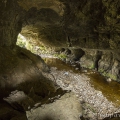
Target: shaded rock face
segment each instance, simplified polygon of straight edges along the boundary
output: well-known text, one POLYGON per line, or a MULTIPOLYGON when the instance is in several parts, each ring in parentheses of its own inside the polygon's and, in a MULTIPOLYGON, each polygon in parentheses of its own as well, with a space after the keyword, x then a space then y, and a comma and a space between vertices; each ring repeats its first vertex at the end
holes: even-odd
POLYGON ((0 51, 1 51, 0 54, 1 58, 0 59, 0 89, 1 87, 3 88, 13 86, 15 86, 21 83, 29 80, 30 81, 34 79, 35 80, 39 80, 42 75, 42 72, 45 71, 49 71, 49 69, 42 59, 40 57, 33 54, 31 52, 24 49, 22 49, 18 47, 16 47, 12 49, 5 47, 7 48, 2 48, 1 46, 0 51))
POLYGON ((80 59, 80 66, 85 68, 94 69, 98 70, 100 73, 108 78, 112 78, 110 79, 120 81, 120 74, 119 76, 120 68, 120 59, 118 58, 119 54, 119 53, 117 50, 115 55, 115 51, 108 51, 92 50, 86 50, 85 48, 85 55, 83 55, 80 59))
POLYGON ((107 1, 103 0, 92 1, 92 0, 86 1, 88 0, 77 0, 73 1, 69 0, 58 0, 52 1, 54 0, 49 0, 46 2, 42 1, 35 0, 37 1, 29 1, 19 0, 19 5, 25 9, 27 9, 26 19, 24 22, 24 26, 22 30, 22 34, 27 37, 30 38, 37 38, 37 40, 49 46, 62 46, 67 47, 70 45, 73 47, 97 48, 110 49, 118 49, 120 48, 119 29, 119 11, 120 5, 119 0, 114 1, 108 0, 107 1))
POLYGON ((21 120, 27 120, 27 118, 25 114, 23 113, 21 113, 13 109, 12 109, 5 104, 0 104, 1 105, 0 114, 1 112, 0 117, 0 119, 3 120, 11 120, 9 119, 14 120, 18 119, 21 120))
POLYGON ((17 38, 18 35, 21 30, 22 24, 22 20, 24 13, 23 15, 23 10, 18 6, 17 1, 14 0, 10 1, 3 1, 1 0, 0 3, 0 16, 1 14, 0 19, 0 46, 11 46, 16 44, 17 38))
POLYGON ((98 67, 99 65, 98 70, 99 71, 104 75, 111 78, 111 79, 120 81, 120 74, 119 76, 120 68, 120 60, 116 58, 117 57, 113 54, 115 53, 108 52, 104 52, 99 62, 98 63, 98 67))
POLYGON ((2 1, 0 2, 1 8, 1 12, 0 10, 1 16, 0 23, 2 27, 0 28, 1 36, 1 46, 5 45, 8 46, 15 44, 17 37, 18 33, 21 31, 22 34, 30 40, 31 39, 36 39, 36 41, 44 43, 45 45, 58 47, 56 46, 67 47, 71 46, 74 47, 96 48, 109 49, 119 49, 120 47, 119 26, 120 22, 119 18, 120 14, 119 15, 120 4, 119 0, 114 1, 108 0, 107 1, 103 0, 92 1, 92 0, 86 1, 88 0, 73 0, 75 1, 67 0, 49 0, 45 2, 46 1, 40 0, 35 0, 29 1, 23 0, 19 0, 17 1, 13 0, 11 1, 2 1), (21 30, 22 27, 22 32, 21 30))
POLYGON ((51 81, 47 78, 43 76, 43 72, 45 72, 49 73, 49 69, 48 67, 41 58, 42 57, 33 54, 29 51, 25 49, 15 46, 11 48, 9 47, 0 47, 0 73, 0 108, 1 106, 0 113, 0 120, 13 120, 11 119, 27 120, 25 113, 25 110, 27 110, 32 107, 36 107, 34 106, 37 102, 41 102, 39 103, 44 104, 50 102, 49 99, 50 97, 54 97, 59 94, 60 96, 64 94, 65 93, 62 89, 58 88, 57 90, 57 86, 51 81), (7 101, 10 105, 4 102, 7 101), (9 96, 9 97, 6 96, 10 95, 9 96), (2 100, 4 99, 5 101, 2 100), (11 95, 10 93, 11 91, 11 95))
POLYGON ((97 50, 90 50, 92 51, 88 50, 89 51, 85 50, 85 55, 81 57, 80 62, 81 67, 93 69, 98 66, 95 66, 97 60, 97 56, 98 52, 97 50))

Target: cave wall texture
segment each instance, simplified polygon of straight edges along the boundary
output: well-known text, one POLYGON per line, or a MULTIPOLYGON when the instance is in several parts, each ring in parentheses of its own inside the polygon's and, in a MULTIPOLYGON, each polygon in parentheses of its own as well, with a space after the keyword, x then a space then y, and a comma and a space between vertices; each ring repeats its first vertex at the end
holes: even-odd
POLYGON ((39 0, 16 0, 18 1, 12 0, 1 0, 0 5, 1 12, 0 23, 1 27, 0 29, 1 37, 0 35, 1 40, 0 45, 2 46, 4 45, 9 46, 13 44, 15 44, 18 33, 20 32, 25 36, 29 38, 32 37, 46 44, 54 46, 63 46, 68 47, 69 42, 71 42, 71 46, 75 47, 92 48, 115 49, 119 49, 120 47, 120 4, 119 0, 94 0, 96 1, 88 0, 45 0, 47 1, 39 0))
POLYGON ((33 32, 33 37, 37 37, 41 42, 41 39, 43 43, 54 46, 63 46, 68 47, 69 41, 73 47, 97 48, 110 49, 119 49, 120 47, 119 29, 120 23, 120 4, 119 0, 113 1, 115 0, 61 0, 49 0, 45 2, 41 0, 40 2, 36 0, 37 1, 30 1, 32 2, 22 0, 19 4, 25 9, 28 9, 26 16, 26 21, 23 23, 27 26, 23 27, 22 33, 25 34, 27 33, 30 38, 30 32, 33 32), (25 7, 29 6, 29 8, 25 7))
POLYGON ((12 1, 8 0, 6 3, 4 0, 1 0, 0 3, 0 46, 11 46, 16 44, 18 34, 21 30, 22 24, 22 9, 18 6, 17 1, 13 0, 12 1))
POLYGON ((43 44, 50 47, 54 47, 69 48, 69 47, 76 48, 80 48, 84 50, 85 54, 80 60, 81 66, 89 68, 92 67, 92 68, 96 67, 101 73, 107 76, 112 78, 112 79, 120 81, 120 51, 119 53, 120 45, 120 0, 0 0, 0 47, 7 46, 13 46, 16 44, 17 38, 18 33, 20 33, 27 38, 27 40, 32 41, 43 44), (89 66, 92 64, 94 66, 89 66))

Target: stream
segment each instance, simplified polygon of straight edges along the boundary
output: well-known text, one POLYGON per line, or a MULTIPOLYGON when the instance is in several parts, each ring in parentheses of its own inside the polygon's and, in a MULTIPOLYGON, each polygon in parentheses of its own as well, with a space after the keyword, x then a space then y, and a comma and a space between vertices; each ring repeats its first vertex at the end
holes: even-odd
POLYGON ((80 70, 76 69, 76 65, 73 65, 67 64, 64 62, 58 59, 54 58, 43 58, 47 65, 51 67, 51 73, 54 77, 56 83, 65 90, 69 90, 73 91, 80 100, 81 104, 82 103, 85 110, 84 113, 84 117, 90 118, 94 120, 98 119, 99 120, 108 117, 113 117, 113 114, 118 113, 120 112, 120 98, 119 94, 120 90, 120 84, 114 81, 109 82, 101 75, 96 71, 88 70, 80 70))

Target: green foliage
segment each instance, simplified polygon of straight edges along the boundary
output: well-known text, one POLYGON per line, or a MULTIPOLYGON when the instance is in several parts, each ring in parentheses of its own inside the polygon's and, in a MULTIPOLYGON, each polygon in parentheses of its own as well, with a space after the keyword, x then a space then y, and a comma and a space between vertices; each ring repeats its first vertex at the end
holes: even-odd
POLYGON ((24 40, 23 39, 19 34, 17 40, 16 45, 17 45, 23 48, 25 48, 26 44, 26 41, 24 40))
POLYGON ((28 41, 20 34, 19 33, 16 45, 20 46, 21 47, 25 48, 35 54, 37 54, 42 53, 42 54, 46 53, 50 53, 51 51, 43 45, 39 44, 41 43, 36 44, 38 43, 34 43, 34 41, 28 41))
POLYGON ((16 45, 21 46, 19 47, 25 48, 26 43, 21 41, 17 41, 16 45))
POLYGON ((63 53, 59 54, 55 54, 54 56, 59 58, 62 59, 62 60, 67 58, 67 55, 63 53))
POLYGON ((41 45, 40 47, 39 45, 39 49, 43 52, 46 52, 47 51, 46 47, 41 45))
POLYGON ((90 67, 89 65, 89 69, 94 69, 95 67, 94 63, 93 65, 92 63, 90 67))

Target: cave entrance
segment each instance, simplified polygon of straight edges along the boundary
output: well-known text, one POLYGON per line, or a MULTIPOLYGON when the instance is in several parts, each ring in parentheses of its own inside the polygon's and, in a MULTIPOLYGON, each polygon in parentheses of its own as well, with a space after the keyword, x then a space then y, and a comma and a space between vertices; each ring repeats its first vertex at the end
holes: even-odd
POLYGON ((38 55, 45 54, 47 50, 46 48, 47 47, 42 44, 37 42, 37 41, 30 39, 28 39, 21 34, 19 33, 16 44, 18 46, 26 49, 32 52, 33 53, 38 55))
POLYGON ((26 38, 19 33, 17 40, 16 45, 20 46, 18 47, 26 48, 26 44, 27 44, 26 38))

